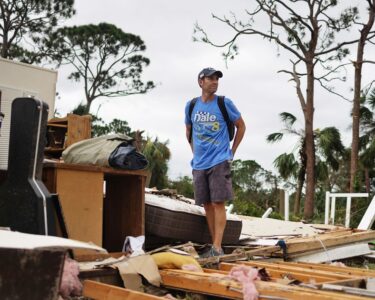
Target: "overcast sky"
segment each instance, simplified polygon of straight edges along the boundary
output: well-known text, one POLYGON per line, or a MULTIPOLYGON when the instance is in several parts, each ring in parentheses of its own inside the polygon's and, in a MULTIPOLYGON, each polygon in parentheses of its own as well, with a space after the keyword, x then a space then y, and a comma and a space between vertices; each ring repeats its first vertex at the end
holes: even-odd
MULTIPOLYGON (((295 144, 295 139, 288 139, 281 143, 269 144, 265 140, 267 135, 278 130, 282 127, 278 114, 285 111, 295 114, 299 120, 297 126, 303 128, 303 117, 293 84, 287 75, 276 72, 290 67, 289 58, 284 51, 278 52, 276 46, 253 36, 241 38, 239 43, 240 55, 226 67, 221 55, 223 50, 192 41, 194 24, 197 22, 208 31, 215 41, 223 41, 229 34, 228 28, 212 19, 211 12, 221 16, 234 12, 239 15, 254 1, 246 0, 227 1, 201 0, 178 1, 158 0, 76 0, 76 15, 68 24, 82 24, 108 22, 120 27, 123 31, 139 35, 145 42, 147 49, 144 55, 152 61, 143 74, 143 80, 152 80, 158 85, 154 90, 144 95, 138 95, 121 98, 99 99, 94 102, 91 112, 95 113, 101 103, 98 115, 107 121, 117 118, 127 121, 132 129, 144 130, 148 136, 154 137, 158 136, 162 141, 168 140, 172 155, 169 166, 169 176, 173 178, 186 175, 191 175, 190 162, 192 155, 185 137, 184 108, 187 101, 201 93, 197 82, 197 74, 202 68, 210 66, 222 70, 224 75, 219 84, 218 94, 225 95, 232 99, 241 112, 247 126, 245 137, 237 152, 235 159, 255 160, 267 169, 272 170, 275 157, 282 153, 292 151, 295 144)), ((350 146, 351 132, 349 128, 351 103, 322 90, 317 86, 315 105, 315 129, 333 125, 340 129, 346 146, 350 146)), ((79 84, 67 80, 67 69, 60 69, 57 89, 61 96, 56 102, 56 108, 62 114, 69 112, 83 100, 83 90, 79 84)), ((352 78, 342 88, 348 98, 353 98, 350 92, 352 78)), ((365 66, 365 74, 370 72, 373 65, 365 66)), ((364 81, 369 82, 369 76, 365 76, 364 81)))

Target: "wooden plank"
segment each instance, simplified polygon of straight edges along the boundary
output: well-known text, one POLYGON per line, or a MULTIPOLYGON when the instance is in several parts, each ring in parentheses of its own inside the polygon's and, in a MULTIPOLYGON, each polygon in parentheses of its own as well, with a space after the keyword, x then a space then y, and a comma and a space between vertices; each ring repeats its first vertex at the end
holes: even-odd
POLYGON ((109 167, 105 167, 93 165, 81 164, 55 163, 57 162, 47 162, 43 164, 44 168, 51 168, 64 169, 82 171, 98 172, 102 172, 106 174, 119 175, 137 175, 147 177, 148 171, 146 170, 132 170, 116 169, 109 167))
POLYGON ((298 239, 291 239, 286 241, 287 247, 287 253, 290 254, 297 253, 301 253, 313 250, 326 248, 355 243, 360 242, 370 241, 375 239, 375 231, 364 231, 362 232, 353 232, 348 234, 336 236, 326 235, 324 234, 314 238, 310 238, 306 239, 302 238, 298 239))
POLYGON ((119 258, 125 254, 127 254, 123 252, 113 252, 109 253, 96 253, 84 254, 76 256, 74 259, 79 262, 87 262, 100 261, 111 257, 114 258, 119 258))
MULTIPOLYGON (((163 284, 166 288, 170 288, 187 291, 222 297, 229 299, 244 299, 241 290, 241 284, 233 280, 231 280, 224 274, 190 272, 179 270, 160 270, 163 284)), ((323 291, 304 288, 296 286, 292 286, 271 282, 255 281, 256 288, 260 295, 259 299, 282 298, 296 300, 306 299, 313 300, 357 300, 372 299, 374 298, 362 297, 340 293, 323 291)))
POLYGON ((54 127, 63 128, 67 128, 67 125, 65 124, 52 123, 47 125, 49 126, 47 127, 54 127))
POLYGON ((307 269, 314 270, 318 270, 332 272, 339 274, 346 274, 355 276, 375 278, 375 270, 363 269, 356 268, 350 267, 341 267, 332 265, 322 264, 311 263, 299 262, 283 262, 279 261, 277 262, 273 262, 276 264, 290 266, 294 266, 301 267, 307 269))
POLYGON ((294 261, 300 261, 314 263, 319 263, 335 261, 341 259, 352 257, 359 256, 371 253, 368 243, 359 243, 357 244, 350 244, 331 248, 327 249, 323 249, 317 252, 300 254, 292 254, 290 258, 294 261))
POLYGON ((67 133, 67 137, 65 142, 65 146, 67 147, 77 142, 82 140, 91 138, 91 117, 90 115, 86 115, 82 116, 72 114, 68 114, 67 117, 67 126, 68 128, 67 133))
MULTIPOLYGON (((331 284, 343 286, 359 288, 365 286, 366 284, 366 279, 363 277, 358 277, 356 278, 340 280, 330 282, 326 282, 323 284, 331 284)), ((322 284, 317 284, 317 286, 321 288, 322 284)))
POLYGON ((318 283, 349 279, 352 277, 343 275, 333 273, 314 270, 308 270, 301 268, 296 268, 269 263, 258 262, 252 261, 246 262, 240 262, 236 264, 225 263, 221 263, 219 267, 220 270, 229 271, 234 267, 239 265, 243 265, 260 268, 265 268, 267 272, 274 280, 288 276, 294 279, 297 279, 305 283, 318 283))
POLYGON ((330 278, 338 280, 351 278, 354 277, 364 277, 362 276, 358 276, 347 274, 341 274, 324 270, 308 269, 301 266, 293 266, 285 265, 278 263, 279 262, 273 263, 252 261, 248 261, 246 262, 241 262, 241 263, 252 266, 263 267, 268 268, 268 267, 272 268, 276 268, 284 271, 293 273, 294 272, 304 272, 312 276, 316 275, 321 276, 326 276, 330 278))
POLYGON ((224 280, 227 275, 223 274, 213 273, 212 274, 206 273, 196 273, 178 270, 159 270, 162 279, 162 283, 164 287, 171 288, 186 291, 196 292, 201 293, 206 295, 219 296, 224 297, 228 299, 242 299, 243 297, 242 292, 237 291, 242 289, 240 284, 234 281, 224 280), (231 288, 237 289, 233 291, 231 288))
POLYGON ((98 246, 102 246, 103 207, 103 174, 100 172, 88 172, 63 169, 58 169, 56 183, 57 183, 56 190, 59 195, 62 208, 64 213, 66 224, 69 230, 70 238, 73 239, 88 242, 92 242, 98 246))
POLYGON ((166 299, 164 298, 155 296, 148 294, 130 290, 114 286, 93 281, 89 280, 85 280, 83 283, 83 296, 88 297, 92 299, 99 300, 121 300, 125 299, 132 300, 147 300, 166 299))

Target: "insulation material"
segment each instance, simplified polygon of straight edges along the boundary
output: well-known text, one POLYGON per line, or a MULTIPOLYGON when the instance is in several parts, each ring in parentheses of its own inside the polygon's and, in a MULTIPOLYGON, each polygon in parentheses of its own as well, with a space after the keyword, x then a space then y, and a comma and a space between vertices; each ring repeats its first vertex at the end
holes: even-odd
POLYGON ((66 257, 64 265, 62 277, 60 287, 60 294, 62 297, 75 296, 80 296, 82 293, 82 285, 78 277, 79 273, 79 267, 78 263, 74 260, 67 257, 66 257))
POLYGON ((229 274, 230 277, 235 280, 241 283, 242 285, 243 299, 246 300, 254 300, 258 299, 259 294, 255 286, 254 281, 258 279, 258 270, 254 268, 246 266, 237 266, 232 268, 229 274))

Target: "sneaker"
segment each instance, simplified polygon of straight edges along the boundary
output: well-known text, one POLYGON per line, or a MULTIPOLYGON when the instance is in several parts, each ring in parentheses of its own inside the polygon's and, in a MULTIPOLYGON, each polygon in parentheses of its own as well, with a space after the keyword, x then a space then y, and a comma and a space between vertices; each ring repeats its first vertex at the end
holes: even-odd
POLYGON ((201 258, 207 258, 211 257, 220 256, 224 255, 223 249, 220 248, 218 251, 213 245, 209 250, 200 255, 201 258))
POLYGON ((200 258, 207 258, 212 257, 212 247, 198 256, 200 256, 200 258))
POLYGON ((224 252, 222 248, 218 249, 216 249, 213 245, 210 251, 211 251, 211 256, 220 256, 224 255, 224 252))

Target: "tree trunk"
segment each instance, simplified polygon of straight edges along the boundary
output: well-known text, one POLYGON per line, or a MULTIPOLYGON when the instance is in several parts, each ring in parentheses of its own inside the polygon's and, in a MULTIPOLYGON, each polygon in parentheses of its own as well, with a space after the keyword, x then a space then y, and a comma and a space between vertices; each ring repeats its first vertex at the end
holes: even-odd
POLYGON ((352 114, 352 145, 351 154, 350 177, 350 193, 354 193, 354 185, 358 167, 359 138, 360 111, 361 89, 362 69, 364 53, 364 49, 367 37, 374 23, 375 11, 375 0, 372 0, 372 6, 369 10, 369 18, 367 24, 364 25, 361 31, 361 36, 357 46, 357 57, 356 62, 353 63, 355 68, 354 89, 353 109, 352 114))
POLYGON ((285 191, 282 189, 280 189, 279 192, 279 214, 282 216, 284 216, 285 210, 285 191))
POLYGON ((314 135, 313 128, 314 106, 314 66, 312 61, 306 63, 307 71, 307 78, 306 101, 306 106, 304 111, 305 123, 305 131, 306 153, 306 191, 304 211, 304 218, 307 220, 311 220, 313 216, 314 205, 315 185, 315 156, 314 135))
POLYGON ((85 106, 84 114, 89 114, 90 112, 90 110, 93 99, 87 98, 86 97, 87 101, 87 102, 85 106))
POLYGON ((4 31, 2 40, 0 56, 3 58, 8 58, 9 54, 8 47, 9 49, 8 40, 8 35, 6 31, 5 33, 4 31))
POLYGON ((369 169, 367 168, 365 168, 365 179, 366 189, 366 193, 370 193, 370 182, 369 169))
POLYGON ((302 190, 305 182, 306 172, 307 161, 306 154, 306 141, 305 137, 302 143, 299 151, 300 167, 298 174, 298 179, 295 202, 294 205, 294 213, 295 215, 300 214, 300 206, 302 195, 302 190))
POLYGON ((304 181, 299 179, 297 185, 296 193, 295 197, 294 208, 294 215, 298 215, 300 212, 300 205, 302 196, 302 192, 304 181))
POLYGON ((298 181, 296 192, 294 205, 294 209, 293 211, 294 215, 298 215, 300 212, 300 207, 302 192, 302 187, 300 182, 298 181))
MULTIPOLYGON (((350 181, 349 192, 352 193, 354 192, 354 187, 355 179, 358 167, 359 138, 359 134, 360 102, 361 84, 361 80, 362 62, 358 62, 358 54, 357 57, 357 62, 354 62, 355 69, 355 73, 354 94, 352 116, 352 143, 351 152, 350 175, 350 181)), ((358 44, 358 53, 360 50, 358 44)), ((363 47, 361 51, 363 55, 363 47)))

